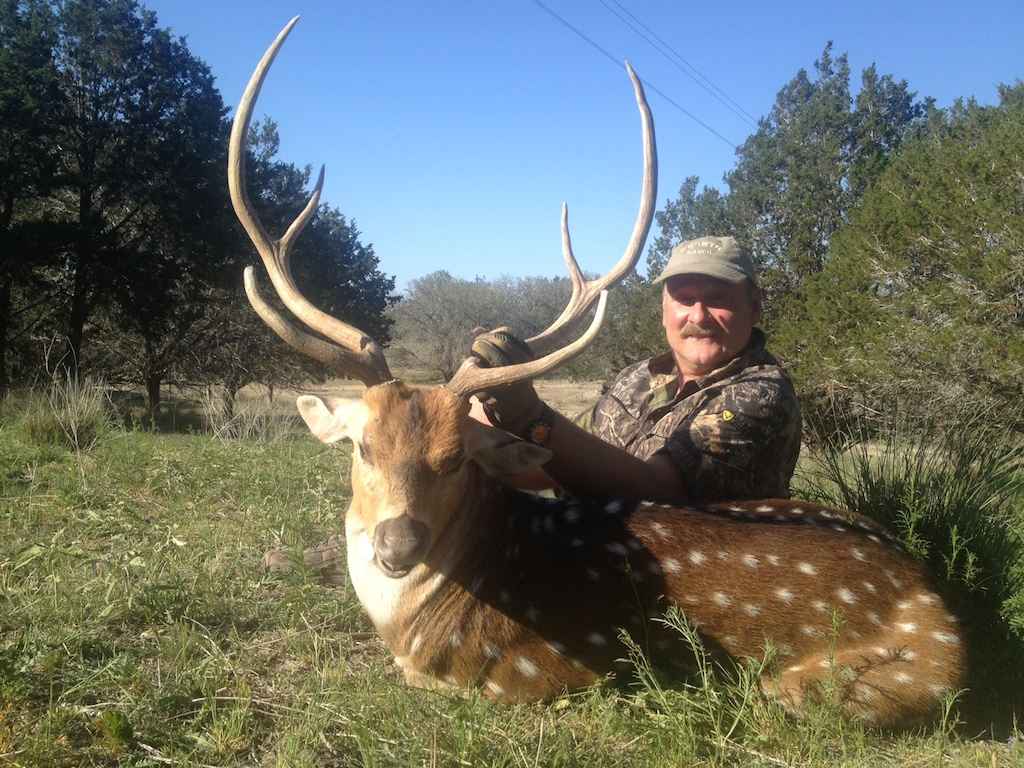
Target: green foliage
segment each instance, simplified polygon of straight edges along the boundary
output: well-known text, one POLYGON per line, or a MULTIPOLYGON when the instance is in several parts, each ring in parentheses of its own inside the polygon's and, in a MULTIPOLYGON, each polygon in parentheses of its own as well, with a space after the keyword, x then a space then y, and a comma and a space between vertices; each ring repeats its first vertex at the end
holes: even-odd
POLYGON ((830 423, 813 422, 808 425, 818 447, 800 473, 798 494, 871 517, 895 532, 914 556, 926 563, 965 626, 971 654, 965 709, 973 721, 992 722, 1010 704, 1018 717, 1024 712, 1024 669, 1018 661, 1024 657, 1024 451, 1019 437, 1008 435, 990 413, 973 413, 968 407, 937 422, 922 424, 904 415, 891 416, 882 427, 870 422, 842 434, 830 423))
POLYGON ((827 268, 786 304, 775 327, 774 342, 790 363, 808 402, 827 402, 835 394, 861 413, 875 413, 897 398, 907 409, 934 414, 957 411, 967 402, 1011 431, 1024 425, 1024 311, 1024 202, 1018 182, 1024 170, 1024 110, 1008 90, 1005 106, 987 108, 963 104, 942 121, 934 123, 930 133, 906 146, 867 194, 849 225, 835 235, 827 268))

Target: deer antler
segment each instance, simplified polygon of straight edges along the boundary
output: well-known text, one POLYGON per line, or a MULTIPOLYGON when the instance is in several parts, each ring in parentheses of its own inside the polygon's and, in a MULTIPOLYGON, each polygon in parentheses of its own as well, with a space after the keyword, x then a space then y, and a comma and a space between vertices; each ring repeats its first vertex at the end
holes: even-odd
POLYGON ((596 337, 604 320, 607 301, 607 291, 600 291, 597 310, 586 332, 575 341, 552 352, 543 357, 525 363, 508 365, 495 368, 479 368, 479 360, 475 357, 470 357, 465 360, 445 387, 456 394, 466 398, 475 393, 496 387, 534 378, 556 368, 582 352, 596 337))
POLYGON ((324 180, 323 166, 309 201, 279 240, 271 240, 254 211, 246 189, 246 144, 254 104, 257 99, 267 73, 281 46, 299 19, 296 15, 280 32, 259 61, 245 89, 234 119, 229 145, 228 178, 231 201, 236 214, 260 255, 278 295, 291 313, 308 327, 324 336, 327 340, 311 335, 286 319, 260 296, 251 266, 245 270, 245 289, 253 308, 270 328, 283 340, 297 350, 371 386, 392 379, 382 350, 376 342, 357 328, 325 313, 309 302, 297 288, 290 267, 289 249, 317 209, 324 180))
POLYGON ((601 292, 618 284, 636 266, 654 216, 657 191, 657 156, 653 121, 641 82, 629 63, 625 64, 632 84, 641 118, 643 151, 643 174, 640 205, 631 236, 623 255, 606 275, 586 282, 574 256, 569 232, 567 206, 563 203, 561 221, 563 254, 572 284, 572 292, 569 302, 559 317, 543 332, 526 340, 535 354, 542 354, 562 344, 574 321, 586 313, 601 292))

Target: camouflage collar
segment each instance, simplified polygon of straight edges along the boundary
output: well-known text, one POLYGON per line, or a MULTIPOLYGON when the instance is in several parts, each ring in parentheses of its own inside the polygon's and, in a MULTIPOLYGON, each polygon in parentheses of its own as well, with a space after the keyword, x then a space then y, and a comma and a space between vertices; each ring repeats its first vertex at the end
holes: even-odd
POLYGON ((766 339, 763 332, 757 328, 753 328, 749 343, 742 352, 720 367, 699 378, 687 382, 683 392, 678 392, 679 372, 671 350, 649 359, 647 366, 650 377, 649 385, 652 396, 652 402, 667 403, 692 394, 733 375, 752 365, 774 361, 765 350, 766 339))

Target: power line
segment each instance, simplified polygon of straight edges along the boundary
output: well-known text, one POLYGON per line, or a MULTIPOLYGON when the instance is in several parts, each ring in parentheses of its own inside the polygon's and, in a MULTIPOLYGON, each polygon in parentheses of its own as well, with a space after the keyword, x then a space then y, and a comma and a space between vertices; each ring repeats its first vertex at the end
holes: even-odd
MULTIPOLYGON (((733 149, 737 148, 736 144, 681 105, 649 81, 641 78, 641 81, 645 87, 661 96, 664 100, 733 149)), ((539 0, 533 0, 534 3, 611 61, 618 69, 623 61, 612 54, 559 14, 539 0)))
POLYGON ((736 115, 756 127, 758 121, 721 88, 700 71, 617 0, 610 0, 617 8, 613 8, 606 0, 600 0, 601 4, 672 63, 679 70, 736 115))

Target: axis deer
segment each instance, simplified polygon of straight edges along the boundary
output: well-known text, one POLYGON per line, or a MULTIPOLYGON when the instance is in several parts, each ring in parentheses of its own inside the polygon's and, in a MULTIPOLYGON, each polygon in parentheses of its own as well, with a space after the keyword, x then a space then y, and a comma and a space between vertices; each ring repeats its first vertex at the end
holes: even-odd
POLYGON ((322 169, 310 201, 279 241, 271 240, 253 212, 245 187, 245 144, 252 109, 269 67, 297 18, 283 29, 260 60, 239 104, 230 141, 229 186, 236 213, 254 243, 282 302, 315 336, 284 317, 260 296, 251 267, 245 270, 245 290, 256 312, 288 344, 368 386, 361 400, 299 397, 298 409, 314 435, 326 444, 348 438, 353 444, 352 501, 345 518, 348 570, 358 597, 410 684, 479 688, 498 700, 540 699, 586 685, 612 669, 618 655, 617 630, 622 627, 655 658, 685 659, 686 643, 651 620, 674 605, 697 627, 709 649, 735 658, 761 657, 770 644, 783 660, 763 689, 795 712, 827 675, 840 682, 845 710, 881 726, 925 716, 960 681, 964 652, 958 626, 920 568, 883 530, 865 519, 799 501, 769 500, 691 508, 622 500, 545 499, 511 490, 495 478, 544 464, 549 452, 468 418, 470 395, 488 388, 534 377, 578 354, 595 336, 604 316, 606 289, 634 268, 654 211, 656 164, 653 124, 641 84, 627 64, 641 116, 644 156, 641 205, 625 254, 605 277, 584 282, 573 257, 564 206, 562 217, 563 248, 574 286, 570 304, 553 325, 529 342, 541 356, 531 362, 494 369, 482 368, 470 357, 446 385, 416 390, 393 378, 380 346, 356 328, 315 308, 298 292, 289 268, 289 248, 317 207, 324 177, 322 169), (565 344, 566 333, 597 300, 595 319, 580 338, 565 344))

